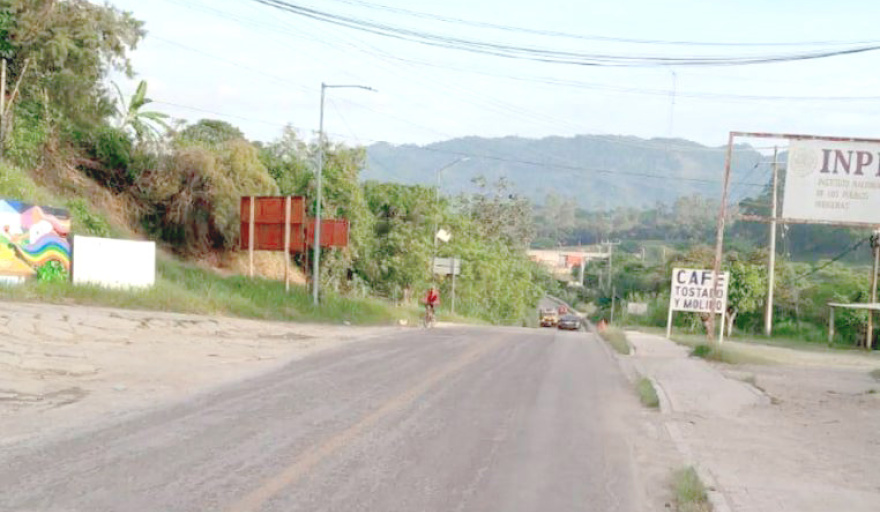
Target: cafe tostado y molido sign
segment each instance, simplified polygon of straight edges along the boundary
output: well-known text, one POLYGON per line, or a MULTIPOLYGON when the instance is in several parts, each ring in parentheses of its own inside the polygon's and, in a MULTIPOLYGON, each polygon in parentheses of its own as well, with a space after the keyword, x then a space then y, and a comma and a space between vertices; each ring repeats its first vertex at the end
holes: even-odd
POLYGON ((722 272, 718 274, 718 284, 716 288, 712 270, 674 268, 672 275, 670 302, 670 309, 676 311, 683 311, 722 314, 725 310, 729 276, 728 272, 722 272))
POLYGON ((791 140, 789 148, 788 164, 785 180, 782 213, 783 218, 808 221, 850 223, 872 225, 880 225, 880 143, 831 141, 823 140, 791 140))

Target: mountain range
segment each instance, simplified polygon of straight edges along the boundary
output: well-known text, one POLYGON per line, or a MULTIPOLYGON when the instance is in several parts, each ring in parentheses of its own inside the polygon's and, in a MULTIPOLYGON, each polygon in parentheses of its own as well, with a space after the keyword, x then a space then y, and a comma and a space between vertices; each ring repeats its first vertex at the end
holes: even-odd
MULTIPOLYGON (((579 135, 571 137, 549 137, 538 139, 515 137, 493 138, 465 137, 424 145, 395 145, 382 142, 367 146, 367 165, 362 175, 363 179, 433 186, 439 183, 443 193, 452 194, 476 190, 472 180, 481 176, 491 183, 503 178, 509 182, 513 193, 524 195, 540 205, 550 193, 576 200, 579 207, 590 210, 624 206, 645 207, 659 203, 672 203, 679 197, 698 194, 717 199, 720 195, 726 147, 710 147, 682 139, 646 139, 630 136, 579 135)), ((756 167, 763 155, 749 145, 739 145, 735 147, 733 163, 734 181, 756 167)))

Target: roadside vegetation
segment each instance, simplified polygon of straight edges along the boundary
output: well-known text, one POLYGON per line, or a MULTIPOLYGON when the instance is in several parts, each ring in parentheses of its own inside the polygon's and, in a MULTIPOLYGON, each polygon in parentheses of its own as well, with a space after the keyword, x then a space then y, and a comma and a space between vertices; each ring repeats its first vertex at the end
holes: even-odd
MULTIPOLYGON (((508 182, 477 179, 468 193, 438 200, 434 188, 362 181, 360 174, 366 163, 366 149, 328 141, 309 140, 287 127, 273 141, 251 141, 234 125, 214 118, 188 122, 168 118, 150 98, 148 82, 130 82, 135 72, 129 59, 130 52, 149 35, 142 21, 110 5, 83 1, 11 0, 0 5, 0 54, 8 63, 9 114, 0 129, 0 193, 1 198, 69 209, 75 233, 156 240, 167 257, 159 266, 159 283, 154 290, 134 293, 101 291, 40 282, 0 292, 1 297, 78 301, 277 318, 372 321, 386 314, 379 300, 400 305, 402 311, 418 310, 418 299, 432 283, 441 287, 441 320, 448 316, 451 279, 431 276, 432 256, 461 258, 463 264, 456 283, 456 312, 491 323, 524 325, 534 321, 534 309, 545 290, 557 284, 527 257, 526 250, 535 234, 531 202, 513 193, 508 182), (278 292, 278 283, 230 276, 240 270, 229 265, 239 246, 239 198, 248 195, 316 195, 315 158, 321 143, 325 152, 323 214, 350 220, 349 246, 341 250, 322 251, 321 284, 327 295, 321 308, 311 308, 301 287, 288 297, 278 292), (433 236, 438 227, 452 234, 450 241, 435 246, 433 236), (109 80, 112 75, 129 81, 131 93, 109 80)), ((305 270, 312 254, 293 257, 294 266, 305 270)), ((49 268, 42 275, 58 277, 49 268)))
POLYGON ((713 509, 707 495, 706 489, 693 467, 687 467, 675 472, 672 483, 675 500, 675 507, 676 512, 711 512, 713 509))
POLYGON ((659 398, 655 388, 651 380, 645 377, 641 377, 637 384, 637 390, 642 404, 647 407, 652 408, 659 408, 659 398))
POLYGON ((873 378, 878 381, 880 381, 880 368, 876 368, 878 369, 871 370, 869 374, 873 378))
POLYGON ((614 328, 616 327, 607 326, 604 330, 600 331, 600 336, 618 353, 624 355, 629 355, 631 352, 631 347, 627 339, 626 334, 622 329, 614 328))
POLYGON ((237 276, 224 277, 211 270, 178 261, 170 257, 164 257, 159 260, 157 281, 154 287, 143 290, 114 290, 93 286, 73 285, 67 280, 32 280, 19 286, 0 286, 0 300, 36 301, 60 304, 76 304, 197 314, 221 315, 270 320, 365 324, 389 324, 403 319, 410 325, 417 325, 422 311, 416 307, 397 307, 379 299, 343 297, 333 293, 328 294, 320 307, 314 307, 310 293, 302 287, 293 287, 290 293, 286 292, 283 283, 275 280, 237 276))

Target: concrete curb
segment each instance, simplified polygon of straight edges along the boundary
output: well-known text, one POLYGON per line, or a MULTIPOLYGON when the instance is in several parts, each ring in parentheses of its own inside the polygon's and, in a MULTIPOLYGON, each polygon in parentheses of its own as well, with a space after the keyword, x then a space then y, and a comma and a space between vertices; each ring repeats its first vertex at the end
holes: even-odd
MULTIPOLYGON (((677 422, 670 417, 675 413, 671 397, 659 382, 640 370, 638 364, 628 364, 631 372, 635 374, 635 379, 642 377, 649 379, 657 394, 660 405, 660 414, 668 418, 663 424, 676 449, 681 456, 686 466, 692 466, 707 489, 707 496, 712 506, 713 512, 733 512, 714 475, 704 466, 698 462, 693 450, 679 430, 677 422)), ((625 360, 618 359, 622 371, 626 374, 628 370, 623 364, 625 360)), ((630 345, 631 355, 635 355, 636 351, 634 346, 630 345)))

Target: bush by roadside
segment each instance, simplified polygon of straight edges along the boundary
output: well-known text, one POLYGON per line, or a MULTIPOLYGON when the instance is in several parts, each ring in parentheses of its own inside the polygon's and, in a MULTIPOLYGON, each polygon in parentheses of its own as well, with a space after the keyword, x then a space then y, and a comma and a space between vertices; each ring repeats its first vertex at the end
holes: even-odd
POLYGON ((647 407, 654 408, 659 408, 659 398, 652 382, 647 377, 642 377, 637 384, 637 390, 642 404, 647 407))
POLYGON ((628 342, 624 331, 613 327, 608 326, 599 332, 600 335, 618 354, 629 355, 631 351, 631 348, 628 342))
POLYGON ((673 488, 677 512, 712 512, 712 507, 707 494, 706 489, 693 467, 688 467, 676 472, 673 478, 673 488))

